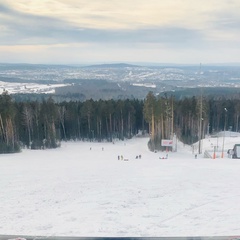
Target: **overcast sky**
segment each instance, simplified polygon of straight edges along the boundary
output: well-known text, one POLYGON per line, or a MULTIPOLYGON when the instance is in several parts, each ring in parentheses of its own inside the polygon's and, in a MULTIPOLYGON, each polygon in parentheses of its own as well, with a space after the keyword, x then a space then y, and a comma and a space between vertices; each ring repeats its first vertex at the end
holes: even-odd
POLYGON ((30 0, 0 0, 0 62, 52 63, 73 64, 121 62, 144 62, 193 64, 206 63, 219 63, 240 62, 240 0, 30 0))

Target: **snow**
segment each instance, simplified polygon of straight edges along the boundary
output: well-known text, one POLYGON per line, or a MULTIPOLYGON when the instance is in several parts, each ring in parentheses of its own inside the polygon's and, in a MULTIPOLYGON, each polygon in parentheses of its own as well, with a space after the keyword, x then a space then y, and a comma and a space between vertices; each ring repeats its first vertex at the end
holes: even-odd
POLYGON ((4 82, 0 81, 0 94, 1 94, 5 91, 6 91, 11 94, 22 93, 44 93, 46 94, 55 93, 55 89, 61 87, 68 86, 71 84, 46 84, 28 83, 18 83, 12 82, 14 83, 4 82))
MULTIPOLYGON (((225 135, 225 143, 224 158, 209 159, 203 158, 203 153, 195 159, 191 146, 177 143, 177 152, 169 152, 168 159, 161 159, 168 154, 164 152, 152 153, 147 148, 148 138, 140 138, 112 143, 63 142, 61 148, 49 150, 24 150, 20 153, 0 155, 0 234, 23 235, 60 236, 104 237, 121 237, 178 236, 235 235, 240 234, 240 192, 239 181, 240 159, 230 159, 225 152, 235 144, 240 142, 240 137, 225 135), (126 161, 117 159, 121 154, 126 161), (141 159, 135 159, 141 153, 141 159)), ((202 144, 204 152, 219 143, 220 152, 223 137, 219 135, 219 137, 205 139, 202 144)))
POLYGON ((156 88, 156 85, 155 84, 145 83, 134 83, 130 85, 143 87, 152 88, 156 88))

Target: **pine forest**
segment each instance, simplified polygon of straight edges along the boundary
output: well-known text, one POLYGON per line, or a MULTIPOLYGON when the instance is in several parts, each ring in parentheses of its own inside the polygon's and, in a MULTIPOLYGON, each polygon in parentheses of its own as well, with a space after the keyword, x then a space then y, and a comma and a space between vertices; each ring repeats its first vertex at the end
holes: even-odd
POLYGON ((12 153, 21 151, 22 148, 39 149, 53 148, 60 147, 62 141, 78 140, 83 141, 107 141, 111 142, 117 139, 122 140, 133 137, 137 135, 149 135, 149 147, 151 151, 162 150, 161 139, 171 139, 175 136, 186 144, 192 144, 205 137, 205 135, 223 130, 228 130, 239 131, 240 98, 228 99, 221 97, 217 98, 205 97, 201 96, 181 99, 175 99, 173 95, 156 96, 150 91, 144 100, 135 99, 115 100, 101 100, 95 101, 91 99, 84 101, 55 102, 51 97, 46 100, 38 101, 14 101, 11 96, 4 92, 0 97, 0 153, 12 153))

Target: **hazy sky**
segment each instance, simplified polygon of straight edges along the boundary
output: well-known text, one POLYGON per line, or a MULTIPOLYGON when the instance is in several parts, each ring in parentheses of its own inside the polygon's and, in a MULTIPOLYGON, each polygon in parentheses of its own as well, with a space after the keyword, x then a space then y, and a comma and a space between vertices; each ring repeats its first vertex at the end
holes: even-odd
POLYGON ((80 64, 84 63, 127 62, 187 63, 196 64, 203 63, 215 63, 240 62, 240 0, 30 0, 0 0, 0 62, 56 63, 73 63, 80 64))

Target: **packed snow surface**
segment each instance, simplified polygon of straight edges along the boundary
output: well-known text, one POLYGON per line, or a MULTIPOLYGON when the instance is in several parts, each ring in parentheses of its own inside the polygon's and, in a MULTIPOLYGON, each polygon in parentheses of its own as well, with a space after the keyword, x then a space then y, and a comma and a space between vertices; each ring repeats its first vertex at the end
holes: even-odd
POLYGON ((219 151, 216 159, 206 158, 199 154, 196 160, 191 147, 178 142, 177 152, 150 152, 147 148, 147 138, 137 138, 125 141, 117 141, 113 143, 63 142, 61 148, 50 150, 25 150, 17 154, 0 155, 0 234, 59 236, 105 237, 146 236, 173 236, 236 235, 240 234, 240 159, 229 159, 226 153, 228 148, 233 148, 234 143, 240 143, 240 137, 234 136, 226 136, 224 142, 224 158, 219 157, 223 141, 222 137, 205 139, 202 143, 203 149, 211 150, 218 145, 219 151), (122 155, 124 160, 117 160, 122 155), (135 158, 141 154, 141 159, 135 158))

